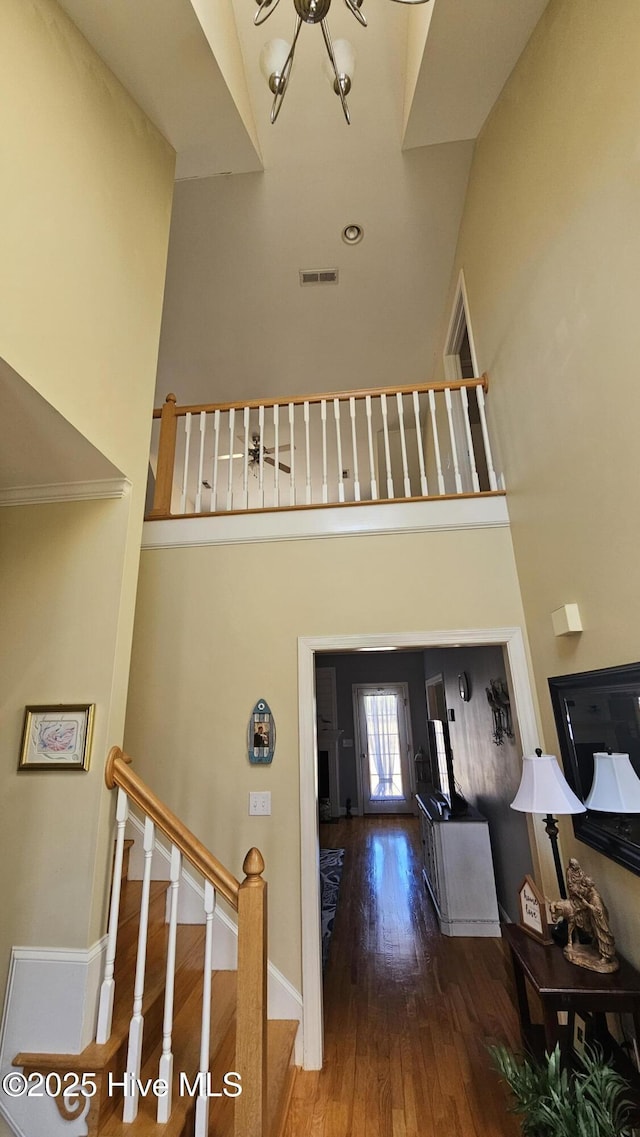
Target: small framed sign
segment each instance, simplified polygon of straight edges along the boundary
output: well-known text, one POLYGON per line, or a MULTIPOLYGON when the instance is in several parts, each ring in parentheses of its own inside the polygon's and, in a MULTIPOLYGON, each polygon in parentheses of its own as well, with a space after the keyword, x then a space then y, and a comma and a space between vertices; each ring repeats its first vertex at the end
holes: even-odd
POLYGON ((552 944, 547 917, 546 903, 544 897, 531 877, 526 875, 518 891, 520 914, 520 926, 533 938, 544 944, 552 944))
POLYGON ((270 709, 265 700, 261 699, 256 704, 251 714, 248 727, 248 756, 251 764, 270 764, 273 759, 275 747, 275 723, 270 709))

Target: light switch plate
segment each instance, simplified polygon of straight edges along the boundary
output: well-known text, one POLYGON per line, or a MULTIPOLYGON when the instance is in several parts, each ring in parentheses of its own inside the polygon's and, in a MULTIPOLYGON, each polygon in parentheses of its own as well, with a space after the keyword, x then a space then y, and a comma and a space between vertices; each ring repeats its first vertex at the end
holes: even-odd
POLYGON ((271 791, 252 792, 249 795, 249 815, 256 816, 266 816, 271 815, 271 791))

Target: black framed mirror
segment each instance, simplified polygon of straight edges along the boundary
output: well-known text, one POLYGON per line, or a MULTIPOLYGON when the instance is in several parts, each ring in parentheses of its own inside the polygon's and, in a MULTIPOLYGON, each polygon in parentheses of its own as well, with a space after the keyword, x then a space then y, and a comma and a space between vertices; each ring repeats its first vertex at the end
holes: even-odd
MULTIPOLYGON (((640 662, 618 667, 555 677, 548 679, 565 776, 574 791, 582 801, 586 800, 592 783, 594 766, 593 753, 610 750, 628 754, 635 773, 640 777, 640 662)), ((574 815, 572 819, 576 837, 640 876, 640 814, 613 814, 589 810, 584 814, 574 815)))

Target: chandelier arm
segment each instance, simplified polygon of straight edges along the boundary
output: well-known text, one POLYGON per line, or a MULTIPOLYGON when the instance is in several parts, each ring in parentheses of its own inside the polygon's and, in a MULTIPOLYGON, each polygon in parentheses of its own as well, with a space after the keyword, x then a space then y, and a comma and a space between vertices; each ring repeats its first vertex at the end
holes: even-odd
POLYGON ((362 26, 366 27, 368 26, 366 18, 355 2, 355 0, 345 0, 346 5, 350 11, 362 26))
POLYGON ((287 57, 283 66, 280 82, 275 92, 271 111, 270 120, 273 125, 278 117, 287 88, 292 67, 295 49, 297 41, 302 25, 302 20, 298 15, 292 43, 287 57))
POLYGON ((273 12, 279 3, 279 0, 259 0, 259 6, 254 18, 254 25, 259 26, 265 22, 273 12))
POLYGON ((336 80, 336 88, 341 101, 343 111, 347 124, 350 125, 350 115, 343 88, 340 78, 336 62, 329 28, 326 19, 321 20, 321 26, 325 43, 330 60, 332 64, 336 80))

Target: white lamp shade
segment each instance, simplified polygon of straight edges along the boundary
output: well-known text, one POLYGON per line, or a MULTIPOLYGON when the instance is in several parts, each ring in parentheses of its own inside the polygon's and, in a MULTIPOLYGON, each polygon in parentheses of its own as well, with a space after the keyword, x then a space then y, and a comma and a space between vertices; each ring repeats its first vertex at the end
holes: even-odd
POLYGON ((556 757, 549 754, 523 756, 523 770, 519 788, 511 808, 523 812, 543 814, 574 814, 586 811, 586 807, 572 791, 560 769, 556 757))
POLYGON ((281 75, 290 50, 290 44, 286 41, 282 39, 275 39, 266 43, 262 49, 259 59, 260 69, 268 83, 272 75, 281 75))
MULTIPOLYGON (((339 76, 347 75, 352 80, 355 70, 355 53, 351 44, 345 39, 336 39, 332 44, 334 56, 339 76)), ((330 58, 327 53, 324 58, 323 63, 324 72, 332 87, 335 80, 335 76, 330 58)))
POLYGON ((640 780, 634 771, 628 754, 620 753, 594 753, 594 776, 592 785, 585 804, 587 808, 599 811, 625 814, 630 813, 640 813, 640 780))

